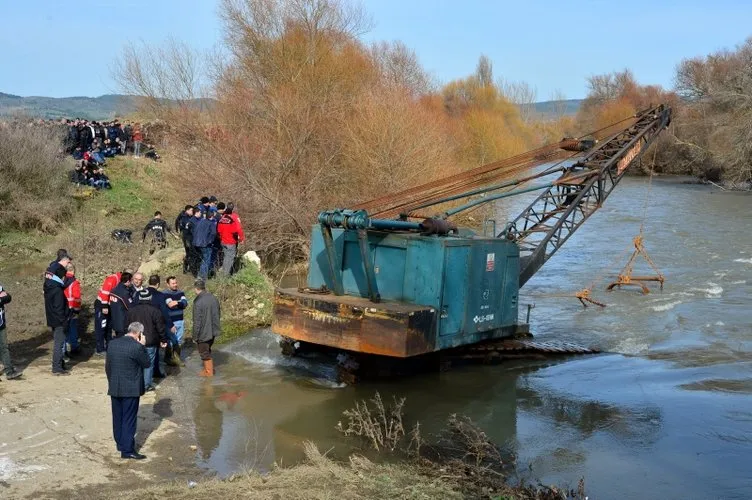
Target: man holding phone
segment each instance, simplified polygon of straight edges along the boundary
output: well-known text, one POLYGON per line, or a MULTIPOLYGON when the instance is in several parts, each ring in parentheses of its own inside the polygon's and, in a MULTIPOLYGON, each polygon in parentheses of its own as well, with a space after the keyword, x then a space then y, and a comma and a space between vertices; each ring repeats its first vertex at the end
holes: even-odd
POLYGON ((133 322, 128 325, 126 334, 109 342, 105 363, 105 369, 108 381, 108 394, 111 398, 113 425, 113 435, 117 446, 117 450, 121 452, 121 458, 141 460, 147 458, 135 450, 135 439, 138 409, 140 398, 145 392, 144 375, 144 370, 151 365, 149 357, 145 348, 146 338, 144 334, 144 325, 138 322, 133 322))

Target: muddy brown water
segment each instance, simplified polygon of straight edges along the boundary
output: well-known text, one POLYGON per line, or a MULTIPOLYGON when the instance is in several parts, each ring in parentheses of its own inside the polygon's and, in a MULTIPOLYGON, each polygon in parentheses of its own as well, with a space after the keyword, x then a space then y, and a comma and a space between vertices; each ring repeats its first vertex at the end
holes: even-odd
MULTIPOLYGON (((276 462, 290 465, 301 458, 300 443, 309 438, 334 455, 346 456, 353 443, 342 438, 335 429, 343 410, 379 391, 386 398, 405 396, 408 422, 420 421, 426 434, 436 431, 452 412, 471 416, 496 442, 505 443, 517 454, 520 478, 573 486, 584 476, 590 498, 752 498, 752 278, 752 196, 660 179, 652 181, 644 244, 667 278, 666 289, 644 296, 635 291, 604 292, 605 286, 627 259, 632 237, 639 231, 646 191, 645 179, 626 179, 598 214, 588 221, 524 288, 520 304, 534 303, 530 327, 538 338, 565 340, 599 347, 608 353, 556 362, 512 362, 500 365, 468 367, 440 374, 426 374, 401 380, 344 387, 333 382, 334 367, 320 360, 282 358, 272 332, 260 330, 220 349, 217 379, 185 388, 193 399, 199 465, 223 475, 251 466, 266 471, 276 462), (574 298, 565 296, 596 280, 594 295, 609 307, 583 309, 574 298)), ((523 199, 499 208, 500 215, 520 209, 523 199)))

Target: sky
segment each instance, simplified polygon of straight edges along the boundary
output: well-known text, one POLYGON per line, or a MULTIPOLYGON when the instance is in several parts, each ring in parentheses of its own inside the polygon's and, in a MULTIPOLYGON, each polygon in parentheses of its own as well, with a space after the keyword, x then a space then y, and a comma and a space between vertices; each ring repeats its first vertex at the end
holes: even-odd
MULTIPOLYGON (((733 47, 752 35, 752 2, 741 0, 573 0, 566 2, 559 0, 362 0, 363 7, 372 16, 373 28, 362 37, 365 42, 400 40, 415 51, 424 66, 440 84, 472 74, 481 53, 493 61, 494 76, 513 81, 525 81, 537 90, 537 100, 548 100, 556 93, 572 99, 586 96, 588 76, 630 68, 639 82, 672 88, 675 66, 684 58, 704 55, 720 49, 733 47)), ((60 0, 0 0, 0 92, 26 96, 95 96, 122 91, 111 77, 112 63, 129 40, 160 44, 169 37, 184 40, 197 49, 209 49, 221 43, 222 31, 215 0, 98 0, 94 2, 64 2, 60 0)))

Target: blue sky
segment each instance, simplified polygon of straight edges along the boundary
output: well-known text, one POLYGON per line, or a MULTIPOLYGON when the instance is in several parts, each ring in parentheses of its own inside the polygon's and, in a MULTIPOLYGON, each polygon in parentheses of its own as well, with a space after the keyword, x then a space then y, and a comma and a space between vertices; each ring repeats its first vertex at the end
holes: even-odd
MULTIPOLYGON (((423 64, 441 83, 471 74, 481 53, 492 58, 495 76, 527 81, 538 90, 538 100, 547 100, 557 89, 570 99, 585 96, 587 76, 631 67, 639 81, 672 87, 675 65, 682 59, 737 45, 752 34, 752 1, 651 0, 498 1, 486 0, 364 0, 363 5, 373 18, 374 28, 364 36, 365 41, 400 40, 415 50, 423 64)), ((0 92, 22 95, 70 96, 77 95, 95 96, 120 91, 109 75, 111 63, 128 39, 158 43, 171 36, 185 40, 197 48, 209 48, 220 42, 221 32, 215 0, 98 0, 94 2, 75 2, 56 0, 0 0, 0 92)))

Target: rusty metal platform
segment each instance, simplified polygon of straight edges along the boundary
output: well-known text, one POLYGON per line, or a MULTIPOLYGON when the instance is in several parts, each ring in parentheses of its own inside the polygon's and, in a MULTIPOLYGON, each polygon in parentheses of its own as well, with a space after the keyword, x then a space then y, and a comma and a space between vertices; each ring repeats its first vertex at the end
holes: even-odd
POLYGON ((275 333, 298 341, 361 353, 403 358, 429 353, 435 351, 436 312, 434 308, 404 303, 385 301, 376 304, 365 298, 343 295, 324 294, 294 289, 277 289, 274 299, 275 314, 272 327, 275 333))

